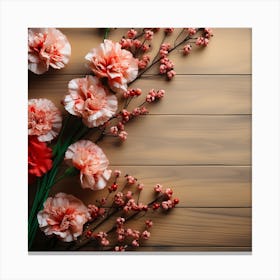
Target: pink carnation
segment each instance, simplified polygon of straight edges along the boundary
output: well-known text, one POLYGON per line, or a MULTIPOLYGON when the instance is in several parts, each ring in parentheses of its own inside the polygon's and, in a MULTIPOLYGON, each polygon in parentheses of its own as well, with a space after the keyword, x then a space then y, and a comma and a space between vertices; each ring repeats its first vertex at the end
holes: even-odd
POLYGON ((53 102, 47 99, 29 99, 28 104, 28 135, 33 136, 37 136, 39 141, 42 142, 50 141, 56 137, 59 133, 62 125, 62 117, 60 112, 57 108, 53 103, 53 102))
POLYGON ((56 69, 60 69, 64 67, 69 61, 71 53, 71 47, 65 35, 61 33, 58 29, 52 28, 33 28, 28 30, 28 69, 36 74, 42 74, 48 70, 50 66, 56 69))
POLYGON ((80 170, 80 179, 82 188, 88 188, 94 190, 99 190, 105 188, 106 184, 110 177, 112 171, 107 169, 109 162, 106 156, 103 152, 102 149, 92 142, 88 140, 81 140, 69 146, 65 154, 65 160, 68 165, 73 166, 79 170, 80 170))
POLYGON ((44 207, 37 215, 38 222, 41 229, 46 235, 50 235, 54 234, 58 236, 62 241, 70 242, 77 239, 77 237, 81 235, 83 231, 83 225, 89 220, 90 216, 87 207, 80 200, 73 196, 63 193, 57 193, 54 198, 50 197, 44 202, 44 207))
POLYGON ((126 92, 127 88, 127 83, 131 82, 137 77, 138 73, 138 60, 133 57, 132 53, 126 50, 122 49, 120 43, 115 43, 109 40, 105 40, 98 48, 93 48, 85 57, 87 64, 91 70, 95 73, 95 75, 101 78, 106 77, 108 80, 109 85, 113 91, 122 93, 126 92))
POLYGON ((69 94, 64 97, 63 103, 67 111, 71 114, 82 118, 86 126, 91 127, 95 127, 99 126, 103 124, 107 121, 114 115, 118 108, 118 104, 116 96, 108 93, 96 77, 90 76, 89 75, 84 78, 79 78, 73 79, 68 83, 69 94))

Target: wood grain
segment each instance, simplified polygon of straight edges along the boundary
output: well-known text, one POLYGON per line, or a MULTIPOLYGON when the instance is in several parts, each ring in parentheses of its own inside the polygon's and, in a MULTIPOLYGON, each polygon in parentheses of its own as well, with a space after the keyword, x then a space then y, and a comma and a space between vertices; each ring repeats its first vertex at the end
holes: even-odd
MULTIPOLYGON (((138 182, 144 184, 145 188, 142 192, 139 200, 148 203, 154 199, 154 194, 153 189, 156 184, 160 183, 166 188, 171 186, 174 190, 174 196, 180 198, 180 203, 177 207, 251 207, 251 167, 213 166, 109 166, 113 170, 118 169, 122 171, 123 175, 128 174, 132 175, 138 178, 138 182)), ((64 192, 73 194, 79 198, 87 204, 93 203, 97 200, 107 196, 107 189, 95 192, 81 188, 78 176, 74 178, 68 178, 58 183, 50 194, 54 195, 58 192, 64 192)), ((121 190, 123 181, 119 179, 118 182, 121 190)))
MULTIPOLYGON (((251 208, 176 208, 166 213, 152 213, 152 219, 154 224, 151 230, 151 237, 143 242, 144 247, 165 247, 166 250, 173 247, 224 247, 251 247, 251 208)), ((134 219, 126 223, 126 227, 134 228, 140 230, 144 230, 144 222, 147 216, 143 216, 139 219, 134 219)), ((38 250, 42 250, 44 244, 41 240, 44 234, 38 231, 38 250)), ((64 251, 67 245, 63 242, 58 242, 56 248, 64 251)), ((112 226, 105 227, 101 229, 106 232, 112 226)), ((87 250, 87 246, 79 249, 81 250, 87 250)))
MULTIPOLYGON (((150 114, 251 114, 251 75, 178 75, 171 81, 166 81, 158 76, 150 75, 146 75, 139 81, 135 82, 134 87, 141 87, 143 94, 134 101, 129 108, 131 108, 142 103, 151 88, 158 89, 165 88, 166 94, 162 101, 154 105, 149 106, 150 114)), ((75 78, 84 77, 84 75, 47 75, 37 76, 29 74, 30 78, 29 89, 29 98, 35 98, 42 97, 51 99, 57 107, 64 111, 61 101, 68 90, 68 82, 75 78)))
MULTIPOLYGON (((251 247, 251 208, 180 208, 176 208, 164 217, 158 214, 158 217, 153 218, 154 226, 151 230, 151 238, 145 242, 145 246, 160 246, 164 245, 175 246, 241 246, 251 247)), ((131 221, 132 226, 136 221, 131 221)))
POLYGON ((210 253, 208 254, 213 254, 216 252, 223 252, 223 254, 229 253, 230 254, 238 254, 238 252, 242 252, 242 254, 246 252, 250 255, 252 251, 252 247, 245 247, 247 246, 242 247, 232 246, 233 247, 223 246, 209 246, 205 247, 197 246, 182 246, 178 247, 172 246, 143 246, 134 250, 134 253, 140 252, 141 255, 144 252, 156 254, 165 254, 163 253, 170 254, 176 254, 176 252, 180 252, 185 255, 185 252, 190 252, 187 254, 197 254, 196 252, 198 252, 198 254, 203 254, 204 255, 210 253))
MULTIPOLYGON (((213 28, 214 36, 211 40, 208 48, 195 48, 191 55, 183 57, 179 49, 170 54, 170 58, 175 62, 175 71, 179 74, 251 74, 251 28, 213 28)), ((68 65, 63 69, 59 70, 60 74, 79 74, 90 73, 84 65, 85 61, 84 57, 91 49, 99 46, 103 39, 104 31, 92 28, 74 29, 76 28, 61 28, 60 30, 65 34, 70 42, 72 49, 71 59, 68 65)), ((110 32, 109 39, 119 42, 127 30, 119 28, 110 32)), ((163 37, 162 31, 154 35, 153 46, 152 56, 155 53, 163 37)), ((181 29, 176 29, 173 35, 168 37, 166 41, 174 41, 181 29)), ((58 71, 51 69, 46 75, 58 73, 58 71)), ((158 73, 156 67, 148 73, 158 73)))
POLYGON ((140 117, 133 125, 127 125, 128 138, 127 142, 120 144, 119 140, 111 137, 107 137, 99 144, 109 156, 110 164, 117 165, 174 165, 197 164, 215 164, 238 165, 246 165, 251 164, 251 116, 180 116, 176 115, 172 116, 158 116, 157 115, 140 117))
MULTIPOLYGON (((120 254, 134 254, 132 255, 144 254, 163 255, 161 254, 172 255, 180 254, 202 255, 209 254, 214 255, 216 251, 218 255, 220 251, 224 254, 238 254, 239 251, 242 255, 245 253, 251 254, 253 248, 249 247, 240 247, 234 246, 230 247, 226 246, 209 246, 205 247, 199 246, 149 246, 141 245, 143 246, 133 249, 133 248, 128 252, 123 252, 120 254)), ((82 250, 84 254, 88 251, 91 251, 91 254, 100 254, 100 252, 93 252, 97 249, 89 245, 82 250)), ((117 255, 120 253, 116 252, 115 254, 117 255)), ((103 254, 107 254, 104 251, 103 254)), ((73 252, 70 253, 73 254, 73 252)))
MULTIPOLYGON (((139 198, 144 202, 149 202, 152 198, 152 189, 155 184, 160 183, 165 187, 173 187, 174 195, 180 199, 180 204, 168 214, 152 214, 154 226, 151 230, 151 238, 135 251, 140 253, 193 252, 250 252, 252 248, 252 200, 251 164, 252 82, 252 61, 251 56, 252 32, 251 28, 213 28, 214 35, 207 48, 194 48, 190 56, 182 56, 181 50, 176 50, 169 55, 175 65, 176 76, 170 83, 158 75, 158 65, 149 70, 140 80, 134 83, 132 87, 140 87, 144 94, 132 103, 129 109, 141 103, 150 89, 165 89, 166 95, 161 101, 148 107, 150 114, 139 118, 126 125, 128 140, 121 144, 116 138, 106 137, 99 144, 109 159, 111 169, 119 169, 138 178, 146 186, 139 198)), ((49 98, 63 111, 61 100, 67 92, 68 82, 74 78, 83 77, 91 72, 85 67, 85 56, 93 47, 97 47, 103 41, 104 29, 88 28, 59 28, 69 39, 72 49, 71 61, 64 69, 58 70, 51 69, 43 75, 28 74, 28 98, 49 98)), ((61 191, 75 195, 87 204, 107 194, 106 190, 96 192, 81 189, 78 177, 66 179, 58 183, 51 191, 51 195, 61 191)), ((64 250, 66 243, 48 240, 42 232, 38 232, 32 251, 64 250)), ((128 29, 117 28, 110 31, 108 38, 118 42, 128 29)), ((151 54, 155 54, 163 36, 163 30, 154 35, 151 54)), ((131 222, 131 224, 141 228, 146 216, 131 222)), ((172 42, 182 30, 176 28, 174 33, 165 40, 172 42)), ((33 190, 29 188, 29 204, 32 204, 33 190)), ((90 251, 95 249, 89 243, 82 251, 90 251)), ((94 141, 97 136, 93 133, 85 137, 94 141)))

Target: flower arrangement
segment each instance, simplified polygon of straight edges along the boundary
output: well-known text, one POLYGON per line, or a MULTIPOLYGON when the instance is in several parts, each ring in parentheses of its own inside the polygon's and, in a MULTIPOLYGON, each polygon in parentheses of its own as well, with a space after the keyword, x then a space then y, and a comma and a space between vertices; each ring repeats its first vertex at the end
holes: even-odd
MULTIPOLYGON (((163 39, 153 59, 149 54, 153 38, 159 32, 159 28, 130 29, 118 43, 108 39, 109 29, 105 29, 104 41, 85 54, 86 65, 93 74, 70 80, 68 84, 68 93, 60 99, 66 111, 61 113, 51 100, 41 98, 28 100, 28 176, 30 188, 37 184, 37 191, 30 211, 28 225, 28 235, 29 249, 31 249, 38 226, 46 236, 52 236, 67 244, 65 250, 80 250, 86 245, 90 243, 94 250, 105 250, 123 251, 138 247, 151 236, 151 229, 153 222, 150 216, 167 212, 179 203, 179 198, 173 198, 173 190, 169 188, 164 189, 159 183, 154 188, 153 199, 147 203, 140 200, 144 185, 129 173, 121 178, 121 170, 112 171, 109 167, 109 157, 97 144, 105 137, 114 137, 123 143, 129 136, 125 128, 126 124, 139 116, 148 114, 147 105, 157 102, 165 96, 165 89, 151 89, 146 94, 144 101, 133 109, 129 109, 132 100, 144 94, 141 89, 132 87, 133 83, 141 78, 143 74, 153 67, 158 67, 158 73, 171 81, 176 74, 174 64, 168 55, 176 49, 186 56, 191 54, 193 46, 206 47, 213 34, 210 28, 183 28, 172 45, 164 40, 173 32, 174 28, 163 28, 163 39), (71 194, 60 192, 53 196, 49 196, 50 190, 54 188, 57 182, 69 176, 79 176, 81 188, 96 191, 107 189, 107 195, 99 200, 86 206, 82 201, 71 194), (129 222, 137 218, 146 218, 141 229, 132 227, 129 222), (95 141, 85 140, 93 132, 97 133, 95 141), (104 229, 105 224, 109 224, 108 229, 104 229)), ((40 29, 30 29, 28 33, 28 69, 36 74, 43 74, 51 67, 61 69, 69 62, 72 47, 65 35, 55 28, 42 28, 40 29)))

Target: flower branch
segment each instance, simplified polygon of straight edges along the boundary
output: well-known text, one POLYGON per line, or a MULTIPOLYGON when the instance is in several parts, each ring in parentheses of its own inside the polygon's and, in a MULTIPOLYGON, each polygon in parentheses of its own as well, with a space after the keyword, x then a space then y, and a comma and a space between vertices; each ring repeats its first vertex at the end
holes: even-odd
MULTIPOLYGON (((164 35, 157 52, 152 60, 148 54, 155 34, 160 28, 144 28, 138 35, 136 30, 130 29, 120 42, 116 43, 107 39, 111 28, 106 28, 103 43, 89 51, 85 56, 86 64, 93 74, 80 78, 71 79, 68 84, 68 92, 62 100, 62 104, 69 115, 64 117, 51 100, 42 98, 29 100, 28 105, 28 163, 29 181, 32 185, 37 179, 37 191, 30 211, 28 223, 28 242, 30 250, 39 225, 40 229, 47 235, 55 235, 61 240, 67 242, 76 241, 71 246, 70 250, 78 250, 90 242, 94 242, 102 247, 110 245, 114 250, 119 251, 140 246, 141 242, 149 238, 150 234, 148 229, 153 224, 147 220, 145 229, 142 233, 138 230, 125 227, 126 223, 142 213, 156 212, 159 208, 165 211, 174 207, 180 200, 172 198, 172 190, 168 188, 164 191, 160 185, 155 186, 156 197, 147 204, 140 202, 140 195, 143 188, 143 184, 138 184, 134 193, 130 190, 123 192, 126 188, 136 185, 137 179, 128 175, 121 191, 116 192, 119 187, 117 181, 120 174, 115 171, 115 181, 108 189, 108 195, 99 201, 99 206, 92 204, 87 207, 77 198, 69 194, 59 193, 53 197, 49 197, 50 190, 60 181, 69 176, 79 175, 81 187, 95 191, 103 189, 107 186, 112 174, 107 156, 97 144, 106 136, 115 137, 124 142, 129 134, 125 131, 125 125, 131 120, 148 113, 146 105, 161 100, 166 92, 162 89, 150 89, 138 106, 128 110, 132 100, 144 94, 140 88, 131 88, 131 85, 160 61, 159 73, 166 76, 170 81, 175 75, 174 64, 167 56, 181 46, 186 44, 181 51, 186 55, 190 54, 194 40, 196 45, 204 47, 208 45, 210 37, 213 36, 211 29, 205 28, 184 28, 175 39, 173 47, 165 41, 168 36, 174 32, 174 28, 164 28, 164 35), (107 232, 97 231, 102 225, 113 218, 116 213, 120 215, 113 226, 107 232), (104 206, 109 199, 111 192, 115 195, 107 213, 104 206), (85 137, 94 132, 98 133, 95 141, 84 140, 85 137), (117 241, 108 240, 108 235, 116 235, 117 241), (62 167, 63 161, 67 164, 68 168, 62 167), (184 35, 184 37, 178 44, 177 40, 184 35), (120 107, 120 98, 124 102, 120 107)), ((57 29, 29 29, 29 69, 36 74, 41 74, 47 71, 50 66, 57 69, 62 68, 68 63, 71 51, 70 44, 65 36, 57 29)))

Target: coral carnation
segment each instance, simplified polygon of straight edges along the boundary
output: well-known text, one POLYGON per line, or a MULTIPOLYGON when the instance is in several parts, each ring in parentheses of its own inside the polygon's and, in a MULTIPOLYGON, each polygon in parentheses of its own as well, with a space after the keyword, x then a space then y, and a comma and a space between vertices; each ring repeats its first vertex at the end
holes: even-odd
POLYGON ((28 171, 30 183, 35 177, 40 177, 50 170, 52 167, 52 151, 51 149, 47 147, 46 143, 42 142, 39 141, 36 136, 29 136, 28 139, 28 171))
POLYGON ((96 127, 103 124, 111 118, 115 113, 117 111, 118 105, 117 99, 115 95, 109 94, 107 92, 96 77, 87 76, 84 78, 79 78, 71 80, 68 85, 69 91, 69 95, 66 95, 63 101, 65 108, 70 114, 78 116, 83 118, 83 121, 87 127, 96 127))
POLYGON ((109 85, 113 91, 122 93, 126 92, 127 88, 127 83, 131 82, 137 77, 138 71, 138 60, 133 57, 132 53, 126 50, 122 49, 120 43, 115 43, 109 40, 105 40, 98 48, 93 48, 85 57, 87 64, 91 70, 95 73, 95 75, 101 78, 106 77, 108 80, 109 85))
POLYGON ((38 222, 41 229, 46 235, 50 235, 54 234, 58 236, 62 241, 70 242, 77 239, 77 237, 81 235, 83 231, 83 225, 89 220, 90 216, 87 208, 82 201, 71 195, 63 193, 57 193, 54 198, 50 197, 45 201, 43 210, 40 211, 37 215, 38 222))
POLYGON ((58 29, 52 28, 36 28, 28 30, 28 69, 36 74, 42 74, 48 70, 50 66, 56 69, 60 69, 64 67, 69 61, 71 53, 71 47, 65 35, 61 33, 58 29))
POLYGON ((111 175, 112 171, 107 169, 109 162, 106 156, 103 152, 102 149, 92 142, 87 140, 81 140, 69 146, 66 152, 65 156, 65 160, 67 164, 76 168, 80 170, 80 179, 82 188, 88 188, 94 190, 99 190, 104 188, 111 175))
POLYGON ((43 142, 50 141, 55 138, 58 134, 61 128, 62 124, 62 117, 60 111, 56 107, 50 100, 46 99, 30 99, 28 102, 28 135, 37 136, 39 141, 43 142))

